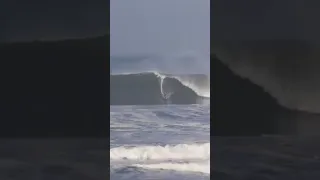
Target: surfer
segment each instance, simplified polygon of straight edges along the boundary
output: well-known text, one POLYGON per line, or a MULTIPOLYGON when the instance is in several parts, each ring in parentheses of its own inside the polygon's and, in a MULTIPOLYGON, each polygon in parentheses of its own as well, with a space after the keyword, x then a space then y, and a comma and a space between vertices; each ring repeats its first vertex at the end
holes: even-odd
POLYGON ((171 104, 170 98, 173 93, 174 92, 169 92, 171 93, 163 94, 162 98, 166 105, 167 104, 171 104))

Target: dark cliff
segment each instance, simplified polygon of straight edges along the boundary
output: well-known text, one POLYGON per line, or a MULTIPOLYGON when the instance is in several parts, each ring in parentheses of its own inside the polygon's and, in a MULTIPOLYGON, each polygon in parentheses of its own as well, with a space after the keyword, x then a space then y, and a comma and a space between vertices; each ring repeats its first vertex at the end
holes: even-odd
POLYGON ((0 45, 1 58, 0 67, 0 80, 1 84, 0 105, 0 136, 4 137, 49 136, 107 136, 108 120, 108 91, 106 90, 109 78, 108 74, 109 42, 108 36, 94 38, 67 40, 52 42, 34 42, 3 44, 0 45))

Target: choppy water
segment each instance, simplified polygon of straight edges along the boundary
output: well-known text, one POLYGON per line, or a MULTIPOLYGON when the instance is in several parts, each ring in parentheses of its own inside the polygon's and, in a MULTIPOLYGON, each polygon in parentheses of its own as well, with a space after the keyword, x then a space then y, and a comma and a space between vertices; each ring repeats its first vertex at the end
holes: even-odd
POLYGON ((152 106, 110 106, 110 113, 111 118, 110 125, 110 143, 111 147, 110 152, 111 179, 115 180, 128 179, 134 180, 143 179, 209 179, 210 169, 210 105, 156 105, 152 106))

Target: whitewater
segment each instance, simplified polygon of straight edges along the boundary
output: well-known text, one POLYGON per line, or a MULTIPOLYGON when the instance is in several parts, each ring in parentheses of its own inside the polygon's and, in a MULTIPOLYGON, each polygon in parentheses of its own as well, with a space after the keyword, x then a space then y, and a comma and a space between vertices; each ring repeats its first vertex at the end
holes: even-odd
POLYGON ((150 105, 173 104, 208 104, 210 99, 210 79, 208 75, 202 74, 168 74, 157 72, 147 72, 135 73, 113 74, 110 77, 110 105, 150 105), (130 93, 128 93, 128 89, 130 89, 130 93))
POLYGON ((195 62, 187 61, 188 57, 167 59, 163 57, 157 56, 142 57, 138 56, 120 56, 118 57, 111 57, 110 63, 112 72, 110 76, 110 166, 111 170, 110 179, 115 180, 151 180, 162 179, 171 180, 184 179, 188 180, 201 179, 210 179, 210 78, 207 72, 203 66, 209 68, 207 61, 201 62, 201 58, 194 58, 195 62))
POLYGON ((110 112, 111 120, 110 124, 111 144, 110 155, 111 175, 111 179, 205 179, 209 179, 210 171, 210 126, 209 117, 210 105, 170 105, 140 106, 110 106, 110 112))

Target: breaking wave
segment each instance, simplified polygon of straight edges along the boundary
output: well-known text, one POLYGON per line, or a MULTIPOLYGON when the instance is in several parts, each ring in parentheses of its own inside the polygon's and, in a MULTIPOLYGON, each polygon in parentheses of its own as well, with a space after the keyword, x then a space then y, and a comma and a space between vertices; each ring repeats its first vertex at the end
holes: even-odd
POLYGON ((147 146, 125 147, 118 147, 110 149, 110 156, 111 164, 115 164, 117 163, 126 166, 139 167, 137 168, 160 170, 169 170, 189 172, 197 172, 201 173, 210 174, 210 143, 205 143, 201 144, 180 144, 176 145, 156 146, 147 146))
POLYGON ((110 105, 141 105, 164 104, 196 104, 209 103, 210 97, 210 80, 209 76, 202 74, 175 75, 169 74, 165 74, 157 72, 145 72, 141 73, 115 74, 111 75, 110 82, 110 99, 111 97, 110 105))

